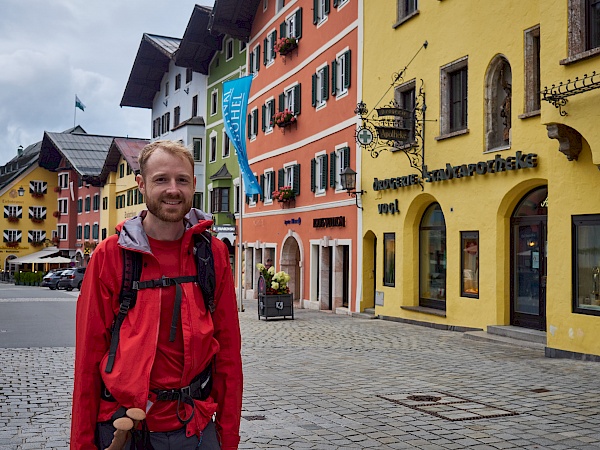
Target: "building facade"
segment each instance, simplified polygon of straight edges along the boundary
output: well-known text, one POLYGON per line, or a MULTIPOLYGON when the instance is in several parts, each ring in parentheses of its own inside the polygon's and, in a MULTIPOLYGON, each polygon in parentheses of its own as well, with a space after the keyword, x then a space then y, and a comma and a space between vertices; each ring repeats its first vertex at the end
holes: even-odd
POLYGON ((573 1, 489 3, 483 9, 473 2, 364 2, 364 103, 358 135, 364 151, 378 157, 363 159, 361 174, 369 192, 364 198, 362 310, 373 306, 379 316, 463 329, 484 329, 490 325, 508 325, 545 332, 548 356, 596 357, 600 355, 599 238, 600 199, 596 193, 599 184, 600 136, 594 126, 595 105, 600 97, 599 80, 588 76, 598 64, 600 19, 591 2, 573 1), (578 77, 589 88, 579 89, 570 81, 578 77))

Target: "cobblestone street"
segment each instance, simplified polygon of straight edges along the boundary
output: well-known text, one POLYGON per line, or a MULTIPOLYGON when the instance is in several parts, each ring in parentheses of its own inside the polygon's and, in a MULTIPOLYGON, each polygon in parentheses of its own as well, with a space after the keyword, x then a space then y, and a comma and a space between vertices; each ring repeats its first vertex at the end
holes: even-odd
MULTIPOLYGON (((596 363, 544 358, 543 351, 466 339, 459 333, 387 321, 352 318, 323 312, 296 310, 295 320, 258 320, 255 305, 245 302, 246 311, 241 314, 245 383, 241 449, 349 449, 353 448, 416 449, 600 449, 600 365, 596 363)), ((60 449, 68 447, 73 348, 1 349, 0 356, 0 450, 31 449, 60 449)))

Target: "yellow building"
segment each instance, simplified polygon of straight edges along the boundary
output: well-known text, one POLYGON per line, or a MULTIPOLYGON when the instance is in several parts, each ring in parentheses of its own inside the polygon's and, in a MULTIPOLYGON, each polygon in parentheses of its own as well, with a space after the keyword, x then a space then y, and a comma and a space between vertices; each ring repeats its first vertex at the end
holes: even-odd
MULTIPOLYGON (((56 228, 56 220, 51 213, 56 209, 57 197, 54 189, 57 185, 57 175, 38 166, 39 142, 19 151, 18 156, 0 168, 0 200, 3 209, 2 222, 2 241, 0 247, 0 265, 2 276, 11 277, 17 267, 9 261, 41 250, 45 246, 53 245, 51 240, 53 232, 56 228)), ((38 267, 42 270, 48 267, 38 267)))
POLYGON ((361 309, 374 307, 377 315, 393 319, 425 323, 442 328, 465 330, 501 326, 532 330, 545 340, 547 356, 600 359, 600 331, 600 134, 597 130, 600 76, 591 76, 600 61, 600 17, 590 3, 582 0, 478 2, 390 0, 364 3, 363 105, 357 139, 363 150, 376 158, 362 158, 363 215, 363 291, 361 309))
POLYGON ((100 219, 101 240, 115 233, 115 226, 126 219, 134 217, 142 210, 146 209, 143 196, 139 191, 135 177, 139 170, 137 159, 141 149, 150 142, 143 139, 115 138, 111 145, 103 168, 99 178, 102 184, 101 192, 102 204, 100 219))

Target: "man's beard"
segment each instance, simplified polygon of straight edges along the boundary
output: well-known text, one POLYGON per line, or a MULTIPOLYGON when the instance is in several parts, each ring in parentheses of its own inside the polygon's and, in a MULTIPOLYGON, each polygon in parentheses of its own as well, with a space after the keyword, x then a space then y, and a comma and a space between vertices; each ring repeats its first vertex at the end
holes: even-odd
POLYGON ((190 210, 192 206, 192 199, 187 200, 183 197, 177 198, 162 197, 157 200, 151 200, 146 197, 146 206, 149 212, 164 222, 180 222, 190 210), (163 200, 167 201, 171 200, 183 202, 178 205, 169 206, 164 204, 163 200), (174 211, 167 211, 167 209, 171 209, 174 211))

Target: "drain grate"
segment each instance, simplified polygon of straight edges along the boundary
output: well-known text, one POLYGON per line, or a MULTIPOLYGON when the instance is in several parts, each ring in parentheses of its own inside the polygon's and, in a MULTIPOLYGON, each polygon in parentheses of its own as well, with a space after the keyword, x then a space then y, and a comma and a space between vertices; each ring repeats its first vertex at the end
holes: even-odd
POLYGON ((249 416, 243 416, 244 419, 248 421, 266 420, 266 417, 263 415, 251 415, 249 416))
POLYGON ((490 405, 480 402, 441 392, 409 394, 404 393, 390 394, 385 396, 381 395, 376 396, 393 403, 397 404, 450 421, 460 421, 484 419, 512 416, 518 415, 518 413, 490 405))

